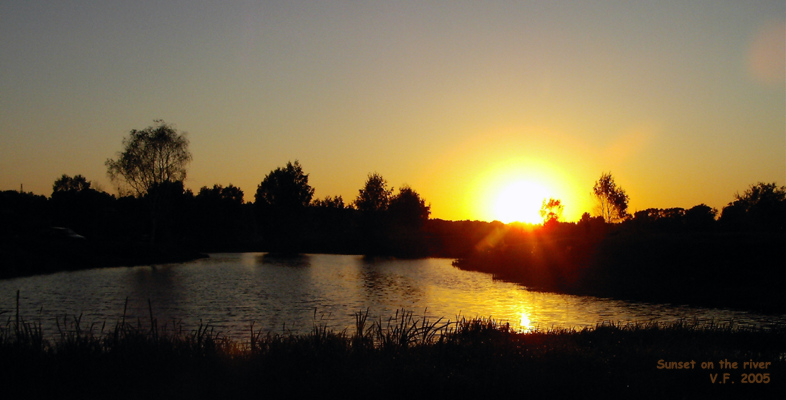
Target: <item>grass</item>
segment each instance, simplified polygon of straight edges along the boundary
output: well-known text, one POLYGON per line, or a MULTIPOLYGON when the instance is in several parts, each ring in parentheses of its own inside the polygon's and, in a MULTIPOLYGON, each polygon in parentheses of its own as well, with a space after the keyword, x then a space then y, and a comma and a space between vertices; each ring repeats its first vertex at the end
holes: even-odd
POLYGON ((355 326, 342 331, 332 330, 315 317, 312 330, 305 334, 274 334, 249 327, 246 340, 235 341, 213 330, 208 323, 187 332, 177 325, 160 325, 151 313, 149 320, 129 322, 123 317, 108 327, 106 323, 86 325, 79 316, 57 317, 58 335, 46 339, 39 323, 27 322, 16 309, 0 330, 0 381, 4 394, 37 398, 240 398, 293 397, 338 395, 342 398, 390 398, 447 396, 461 398, 500 396, 511 397, 586 395, 598 393, 605 398, 774 398, 786 388, 786 329, 779 327, 757 329, 686 320, 673 324, 600 324, 592 328, 549 330, 519 333, 506 324, 483 318, 429 321, 403 309, 387 319, 368 320, 368 311, 355 313, 355 326), (724 359, 741 364, 749 360, 772 363, 767 370, 721 370, 719 362, 724 359), (697 361, 696 370, 658 370, 658 361, 697 361), (769 373, 769 383, 742 385, 741 373, 769 373), (711 384, 711 374, 730 372, 736 384, 711 384), (701 370, 699 364, 710 361, 716 364, 713 370, 701 370))

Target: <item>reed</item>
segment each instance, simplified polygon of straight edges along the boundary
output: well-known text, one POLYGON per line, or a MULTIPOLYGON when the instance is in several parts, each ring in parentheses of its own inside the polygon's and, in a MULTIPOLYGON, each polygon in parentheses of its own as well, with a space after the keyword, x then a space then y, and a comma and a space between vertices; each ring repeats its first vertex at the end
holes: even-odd
POLYGON ((528 395, 564 395, 602 389, 609 397, 660 398, 667 396, 699 396, 708 391, 716 398, 767 398, 773 391, 784 389, 782 376, 786 369, 786 328, 778 326, 759 328, 695 320, 682 320, 669 324, 651 322, 628 324, 605 322, 589 328, 537 330, 517 333, 509 324, 486 318, 431 319, 403 309, 386 319, 370 320, 368 310, 355 313, 355 325, 351 330, 333 331, 315 311, 313 329, 305 334, 274 333, 249 327, 246 340, 233 340, 206 323, 187 331, 176 321, 160 324, 151 313, 149 321, 128 322, 124 313, 115 324, 86 323, 81 316, 56 316, 58 332, 51 340, 44 337, 40 322, 28 323, 17 310, 0 330, 0 379, 6 393, 60 398, 63 392, 81 398, 115 397, 120 398, 235 398, 259 395, 294 396, 339 394, 345 398, 374 396, 384 398, 418 395, 479 396, 488 394, 491 387, 498 391, 525 390, 528 395), (656 366, 658 359, 709 361, 721 360, 771 362, 772 383, 766 384, 720 388, 711 384, 708 371, 659 371, 656 366))

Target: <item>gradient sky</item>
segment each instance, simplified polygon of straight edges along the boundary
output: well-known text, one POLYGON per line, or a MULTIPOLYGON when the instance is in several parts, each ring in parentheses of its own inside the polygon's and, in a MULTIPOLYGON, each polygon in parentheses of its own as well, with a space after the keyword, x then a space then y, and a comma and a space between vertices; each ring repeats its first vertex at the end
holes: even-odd
POLYGON ((719 209, 758 180, 786 185, 786 3, 782 1, 305 1, 29 1, 0 2, 0 190, 23 190, 50 196, 53 182, 63 174, 81 174, 108 192, 116 192, 106 175, 105 160, 115 156, 129 131, 153 125, 153 119, 163 119, 189 134, 193 156, 186 185, 193 190, 216 184, 240 186, 249 201, 267 172, 299 159, 318 197, 338 195, 353 201, 369 173, 379 172, 396 188, 408 183, 432 204, 432 218, 494 220, 490 206, 503 186, 520 179, 535 181, 565 202, 565 219, 575 220, 594 207, 589 193, 602 172, 610 171, 630 196, 630 211, 654 207, 689 207, 703 203, 719 209))

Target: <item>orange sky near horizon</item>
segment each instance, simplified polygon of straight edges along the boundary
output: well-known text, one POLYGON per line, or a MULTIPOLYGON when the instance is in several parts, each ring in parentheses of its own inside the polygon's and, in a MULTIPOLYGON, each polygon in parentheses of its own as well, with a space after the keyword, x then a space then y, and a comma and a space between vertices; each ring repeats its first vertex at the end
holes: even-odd
POLYGON ((0 190, 24 190, 48 196, 58 176, 81 174, 107 192, 116 192, 106 175, 105 159, 114 157, 128 131, 153 125, 153 119, 163 119, 189 134, 193 158, 185 186, 196 192, 202 186, 235 184, 252 200, 258 183, 272 170, 299 159, 318 197, 341 195, 347 203, 353 201, 369 173, 378 172, 396 189, 408 183, 431 204, 433 219, 493 221, 500 192, 517 182, 528 181, 565 204, 563 219, 573 222, 595 207, 589 192, 601 173, 610 172, 630 196, 630 212, 647 208, 690 207, 702 203, 720 209, 751 184, 761 181, 786 184, 786 5, 783 1, 604 2, 595 5, 572 2, 464 1, 336 2, 228 2, 110 4, 81 1, 54 4, 35 0, 2 4, 0 12, 0 190))

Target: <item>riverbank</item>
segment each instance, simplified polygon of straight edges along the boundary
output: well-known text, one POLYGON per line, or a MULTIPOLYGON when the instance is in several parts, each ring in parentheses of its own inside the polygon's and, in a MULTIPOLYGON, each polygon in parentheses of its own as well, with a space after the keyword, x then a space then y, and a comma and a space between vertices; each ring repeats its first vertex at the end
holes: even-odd
POLYGON ((59 337, 50 340, 42 336, 39 324, 29 323, 17 315, 7 315, 8 321, 0 331, 0 380, 5 394, 50 398, 238 398, 250 396, 340 396, 344 398, 391 398, 434 396, 469 398, 479 396, 562 396, 598 393, 604 398, 772 398, 786 389, 786 329, 780 327, 753 329, 686 320, 670 325, 649 324, 627 325, 602 324, 592 328, 517 333, 508 327, 483 318, 453 322, 424 320, 403 311, 385 321, 369 321, 363 313, 356 314, 356 328, 350 332, 334 332, 316 323, 310 333, 302 335, 277 335, 250 329, 246 342, 231 341, 205 325, 191 332, 163 328, 154 320, 91 325, 75 317, 63 317, 59 337), (722 361, 738 364, 735 369, 722 361))
MULTIPOLYGON (((779 314, 786 313, 786 299, 780 292, 786 281, 777 267, 781 261, 781 249, 786 248, 786 234, 740 233, 636 234, 622 233, 564 234, 541 230, 517 235, 491 247, 481 248, 456 261, 454 265, 461 269, 488 273, 498 279, 521 284, 533 290, 641 301, 736 309, 779 314)), ((75 243, 28 241, 0 245, 0 278, 5 278, 90 268, 143 265, 183 262, 208 256, 200 252, 177 246, 161 247, 139 242, 117 242, 75 243)))
POLYGON ((30 240, 18 239, 0 244, 0 280, 24 276, 30 276, 57 272, 110 267, 147 265, 184 262, 207 257, 207 254, 181 246, 153 245, 149 243, 129 241, 110 241, 90 242, 86 240, 30 240))
POLYGON ((481 250, 456 261, 454 265, 461 269, 488 273, 499 279, 522 284, 533 289, 560 293, 609 297, 629 300, 741 309, 769 313, 786 313, 786 298, 781 294, 786 281, 779 267, 782 262, 782 249, 786 247, 786 234, 746 233, 634 234, 623 233, 602 236, 565 236, 531 234, 518 242, 481 250))

